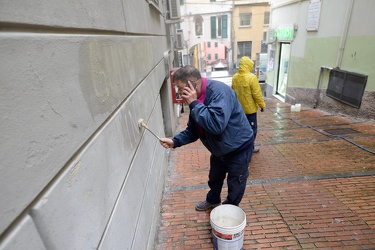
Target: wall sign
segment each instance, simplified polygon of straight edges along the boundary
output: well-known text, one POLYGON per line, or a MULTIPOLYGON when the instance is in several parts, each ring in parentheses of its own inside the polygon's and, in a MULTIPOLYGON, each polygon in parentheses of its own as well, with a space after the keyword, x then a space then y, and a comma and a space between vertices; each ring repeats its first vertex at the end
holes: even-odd
POLYGON ((307 31, 317 31, 318 29, 320 17, 321 7, 321 0, 311 0, 309 5, 307 21, 307 28, 306 26, 307 31))
POLYGON ((293 40, 294 36, 294 28, 293 26, 291 27, 282 27, 277 29, 277 31, 276 36, 278 40, 286 41, 290 41, 293 40))

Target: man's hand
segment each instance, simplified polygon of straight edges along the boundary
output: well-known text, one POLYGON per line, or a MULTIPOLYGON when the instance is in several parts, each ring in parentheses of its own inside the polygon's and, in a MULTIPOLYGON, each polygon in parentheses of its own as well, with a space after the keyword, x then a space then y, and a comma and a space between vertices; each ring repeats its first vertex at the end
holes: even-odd
POLYGON ((262 111, 260 112, 264 112, 264 109, 263 108, 259 109, 262 111))
POLYGON ((192 85, 190 81, 188 81, 188 86, 190 87, 184 87, 181 97, 184 98, 187 103, 188 104, 189 104, 194 101, 197 100, 197 94, 196 90, 193 85, 192 85))
POLYGON ((168 138, 161 138, 160 140, 160 144, 165 148, 172 148, 174 147, 174 143, 173 140, 172 140, 168 138))

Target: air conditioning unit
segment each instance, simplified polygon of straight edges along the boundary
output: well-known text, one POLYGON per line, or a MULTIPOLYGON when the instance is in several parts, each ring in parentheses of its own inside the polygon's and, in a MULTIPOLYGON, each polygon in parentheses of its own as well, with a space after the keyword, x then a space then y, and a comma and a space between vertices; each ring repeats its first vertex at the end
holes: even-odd
POLYGON ((163 12, 160 11, 159 4, 159 0, 147 0, 149 4, 150 5, 154 7, 155 7, 155 9, 161 13, 163 12))
POLYGON ((179 19, 181 18, 180 11, 180 0, 168 0, 168 2, 169 18, 167 19, 174 20, 179 19))
POLYGON ((182 31, 177 31, 176 34, 175 48, 178 49, 183 49, 184 42, 184 38, 183 33, 182 31))

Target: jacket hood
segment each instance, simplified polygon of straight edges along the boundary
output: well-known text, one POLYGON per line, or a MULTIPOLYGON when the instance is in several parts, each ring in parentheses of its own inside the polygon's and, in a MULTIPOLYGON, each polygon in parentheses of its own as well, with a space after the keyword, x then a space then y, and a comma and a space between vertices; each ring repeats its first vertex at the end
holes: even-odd
POLYGON ((249 57, 245 56, 241 58, 239 64, 239 72, 243 72, 241 73, 248 72, 252 72, 254 65, 254 63, 249 57))

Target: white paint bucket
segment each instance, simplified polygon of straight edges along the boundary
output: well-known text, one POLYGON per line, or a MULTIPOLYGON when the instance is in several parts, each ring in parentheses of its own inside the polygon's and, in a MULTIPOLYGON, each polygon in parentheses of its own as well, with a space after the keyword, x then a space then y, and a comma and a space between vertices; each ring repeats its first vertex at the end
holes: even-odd
POLYGON ((299 104, 295 104, 295 110, 296 112, 300 112, 301 110, 301 104, 297 103, 299 104))
POLYGON ((238 250, 242 249, 243 245, 244 233, 244 229, 246 225, 246 214, 242 209, 237 206, 226 204, 215 207, 211 212, 210 217, 210 223, 212 228, 213 240, 215 250, 238 250))

